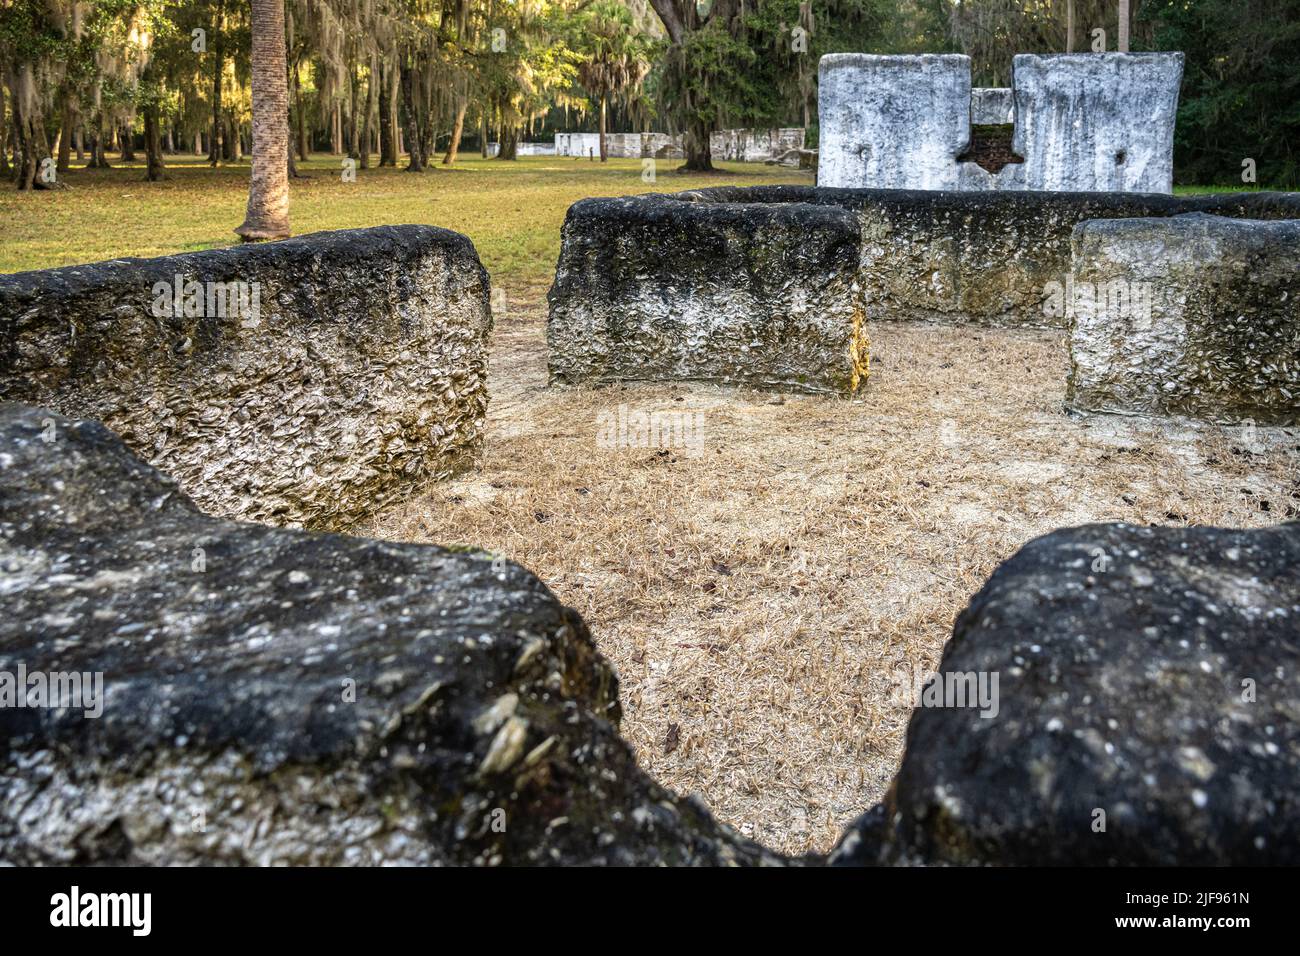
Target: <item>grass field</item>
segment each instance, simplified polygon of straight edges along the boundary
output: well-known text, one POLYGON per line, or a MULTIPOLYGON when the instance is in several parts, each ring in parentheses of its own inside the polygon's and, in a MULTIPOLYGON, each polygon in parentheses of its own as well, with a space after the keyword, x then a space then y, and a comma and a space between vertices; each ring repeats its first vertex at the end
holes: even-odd
MULTIPOLYGON (((1066 360, 1061 333, 873 323, 871 380, 853 401, 681 384, 558 390, 547 386, 544 289, 553 274, 564 211, 578 198, 733 183, 810 183, 808 174, 744 164, 714 177, 683 177, 660 168, 657 184, 642 183, 640 161, 591 162, 537 157, 510 164, 469 157, 461 168, 417 174, 373 169, 344 185, 333 159, 317 158, 292 188, 295 232, 403 222, 432 223, 468 234, 508 299, 492 337, 487 440, 481 470, 426 488, 361 529, 379 537, 481 547, 513 558, 537 573, 563 601, 579 610, 620 675, 625 734, 648 771, 679 792, 698 792, 721 819, 777 850, 826 850, 846 823, 881 797, 897 767, 910 710, 895 700, 894 674, 935 666, 956 615, 994 567, 1032 537, 1058 527, 1105 520, 1165 524, 1262 525, 1300 514, 1300 443, 1293 429, 1259 429, 1258 448, 1248 453, 1236 429, 1107 416, 1066 416, 1062 410, 1066 360), (622 405, 644 412, 699 412, 704 433, 698 449, 609 449, 597 441, 599 417, 622 405)), ((186 161, 166 184, 145 184, 140 168, 68 174, 71 189, 39 196, 0 192, 3 271, 232 244, 245 202, 247 166, 217 170, 186 161)))
MULTIPOLYGON (((549 283, 558 253, 559 229, 568 206, 580 198, 729 185, 812 183, 812 174, 755 164, 720 164, 725 174, 687 176, 672 171, 681 161, 659 161, 656 183, 643 182, 641 160, 619 159, 603 164, 572 158, 528 157, 512 162, 485 160, 472 153, 450 168, 438 166, 418 175, 388 168, 357 171, 356 182, 343 183, 339 157, 316 156, 298 169, 308 177, 291 183, 291 220, 295 234, 387 224, 415 223, 441 226, 469 235, 494 280, 512 290, 549 283)), ((233 231, 243 220, 250 171, 246 162, 211 170, 201 158, 168 156, 169 180, 149 184, 140 163, 106 170, 73 169, 62 177, 70 189, 31 193, 0 189, 0 222, 4 223, 0 255, 0 273, 75 264, 126 256, 153 256, 236 244, 233 231)))

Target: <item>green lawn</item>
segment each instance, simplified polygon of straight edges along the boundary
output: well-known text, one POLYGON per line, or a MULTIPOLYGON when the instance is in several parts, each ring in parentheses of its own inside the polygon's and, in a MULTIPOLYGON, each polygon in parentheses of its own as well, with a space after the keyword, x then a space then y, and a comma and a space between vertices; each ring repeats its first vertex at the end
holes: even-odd
MULTIPOLYGON (((550 281, 558 254, 559 232, 566 209, 580 198, 736 184, 812 183, 811 173, 757 164, 723 163, 724 174, 684 176, 673 171, 680 161, 658 161, 656 183, 642 182, 642 161, 624 158, 603 164, 573 158, 529 157, 512 162, 484 160, 475 154, 463 157, 454 168, 438 167, 418 175, 390 169, 357 170, 356 182, 343 183, 339 157, 317 156, 299 167, 309 178, 292 181, 291 217, 294 233, 388 224, 418 223, 442 226, 469 235, 495 281, 520 286, 550 281)), ((202 159, 169 156, 169 181, 145 182, 142 163, 96 171, 75 168, 61 178, 72 188, 45 192, 0 191, 0 220, 3 224, 0 273, 88 262, 122 256, 152 256, 235 244, 234 230, 243 220, 249 170, 247 163, 211 170, 202 159)))

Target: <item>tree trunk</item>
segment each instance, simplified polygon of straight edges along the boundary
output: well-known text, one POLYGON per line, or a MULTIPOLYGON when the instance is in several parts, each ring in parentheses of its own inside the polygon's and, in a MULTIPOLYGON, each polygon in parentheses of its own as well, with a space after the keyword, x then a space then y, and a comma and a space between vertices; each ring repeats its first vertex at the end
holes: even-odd
POLYGON ((377 79, 378 67, 377 57, 372 55, 370 59, 370 65, 364 111, 361 124, 359 168, 364 169, 369 169, 369 158, 371 147, 372 117, 376 110, 378 95, 377 79))
POLYGON ((485 159, 489 157, 489 145, 488 141, 489 135, 489 126, 486 108, 481 115, 480 130, 480 147, 481 157, 485 159))
POLYGON ((396 166, 397 161, 396 148, 396 133, 394 127, 392 89, 391 79, 392 69, 390 65, 383 65, 381 71, 383 92, 378 101, 380 152, 379 166, 396 166))
POLYGON ((1066 52, 1071 54, 1074 50, 1075 32, 1075 4, 1074 0, 1067 0, 1066 14, 1067 18, 1066 52))
POLYGON ((606 140, 607 132, 607 97, 602 93, 600 105, 599 132, 600 159, 602 163, 607 162, 607 144, 606 140))
POLYGON ((85 164, 85 135, 84 122, 78 122, 75 132, 75 147, 77 155, 77 162, 85 164))
POLYGON ((415 90, 415 71, 404 59, 401 68, 401 81, 403 105, 406 116, 406 141, 409 153, 407 172, 424 172, 425 158, 422 153, 422 142, 419 130, 415 90))
POLYGON ((1130 0, 1119 0, 1118 7, 1118 52, 1129 53, 1130 7, 1130 0))
POLYGON ((107 158, 107 136, 106 131, 108 124, 101 110, 96 116, 94 133, 90 153, 90 159, 85 168, 89 169, 106 169, 112 167, 107 158))
POLYGON ((465 118, 468 104, 466 98, 459 98, 452 130, 446 153, 442 161, 443 165, 453 165, 456 161, 462 137, 465 118))
POLYGON ((686 161, 679 171, 702 172, 713 172, 710 141, 710 130, 708 124, 696 120, 689 127, 684 138, 684 149, 686 156, 686 161))
POLYGON ((225 60, 224 13, 224 0, 218 4, 214 17, 214 25, 216 30, 212 84, 212 125, 209 143, 209 166, 217 167, 222 158, 222 146, 221 142, 223 115, 221 94, 225 60))
POLYGON ((347 155, 355 159, 359 158, 360 150, 359 135, 360 129, 358 119, 358 93, 360 85, 359 72, 355 67, 349 71, 349 109, 347 121, 345 128, 345 141, 347 155))
POLYGON ((164 161, 162 156, 161 139, 159 127, 159 107, 156 99, 152 99, 144 105, 144 143, 146 155, 146 177, 148 181, 159 181, 166 178, 164 161))
POLYGON ((240 159, 240 146, 237 130, 231 113, 227 112, 223 118, 222 133, 222 156, 225 161, 230 162, 240 159))
POLYGON ((73 158, 73 107, 68 98, 64 98, 64 128, 59 135, 59 173, 66 173, 72 164, 73 158))
POLYGON ((12 117, 11 123, 15 139, 16 188, 21 191, 48 189, 53 185, 43 167, 44 162, 51 159, 43 119, 40 113, 40 101, 35 89, 35 69, 31 63, 24 63, 8 73, 7 79, 11 95, 12 117), (29 96, 23 97, 23 90, 28 91, 29 96))
POLYGON ((300 65, 296 63, 293 70, 294 91, 296 103, 297 141, 298 156, 301 161, 306 162, 309 157, 309 151, 304 111, 302 102, 300 78, 300 65))
POLYGON ((503 123, 501 129, 499 148, 497 159, 513 161, 517 159, 517 147, 519 136, 519 128, 503 123))
POLYGON ((252 21, 251 72, 253 146, 249 196, 245 222, 234 231, 245 241, 283 238, 290 234, 289 213, 288 162, 287 156, 289 147, 287 65, 284 0, 251 0, 252 21))
POLYGON ((137 158, 134 150, 132 122, 128 120, 122 124, 120 131, 121 159, 125 162, 135 162, 137 158))

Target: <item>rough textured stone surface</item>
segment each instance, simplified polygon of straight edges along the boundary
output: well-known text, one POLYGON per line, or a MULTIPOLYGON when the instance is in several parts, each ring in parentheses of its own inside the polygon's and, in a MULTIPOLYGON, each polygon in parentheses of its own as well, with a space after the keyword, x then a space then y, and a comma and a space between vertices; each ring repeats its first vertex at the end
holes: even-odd
POLYGON ((444 477, 470 465, 481 447, 486 407, 486 342, 491 323, 488 279, 468 238, 427 226, 401 226, 317 234, 276 243, 144 260, 130 259, 0 277, 0 398, 44 405, 69 415, 101 419, 147 460, 178 480, 182 488, 210 513, 316 527, 342 527, 426 480, 444 477), (259 315, 156 316, 156 283, 173 283, 179 274, 184 282, 258 284, 259 315))
POLYGON ((678 799, 643 776, 617 731, 617 681, 576 613, 562 606, 530 572, 488 555, 267 527, 204 516, 174 484, 136 458, 99 423, 73 422, 45 410, 4 403, 0 418, 0 670, 103 672, 103 715, 88 719, 80 709, 0 708, 0 858, 9 863, 144 864, 715 864, 780 862, 714 822, 695 801, 678 799))
POLYGON ((996 325, 1065 326, 1065 315, 1048 300, 1049 283, 1064 285, 1071 271, 1071 235, 1078 224, 1087 220, 1171 216, 1198 210, 1251 218, 1300 217, 1300 195, 1260 193, 1216 196, 1172 197, 1150 194, 1016 192, 994 193, 853 190, 831 192, 827 200, 856 208, 862 220, 861 274, 867 301, 868 320, 918 320, 996 325))
POLYGON ((1196 214, 1165 219, 1129 219, 1084 222, 1074 230, 1072 279, 1085 292, 1069 315, 1070 368, 1066 404, 1082 410, 1133 413, 1178 414, 1229 422, 1245 420, 1274 424, 1300 424, 1300 220, 1257 222, 1196 214))
POLYGON ((852 394, 867 373, 868 355, 857 275, 859 237, 858 220, 850 211, 833 205, 775 201, 737 202, 732 197, 751 196, 748 190, 710 190, 692 193, 584 200, 571 207, 564 224, 547 330, 551 381, 566 384, 642 380, 698 380, 766 388, 838 394, 852 394))
POLYGON ((913 712, 900 771, 884 803, 853 825, 831 858, 834 863, 1225 865, 1300 864, 1300 522, 1259 530, 1143 528, 1109 523, 1059 531, 1032 542, 1001 566, 958 619, 938 673, 999 673, 1000 707, 992 719, 969 707, 922 707, 913 712), (1094 830, 1098 809, 1105 812, 1105 832, 1094 830))
POLYGON ((971 78, 969 57, 957 54, 904 56, 845 53, 824 55, 819 62, 819 148, 818 185, 830 187, 897 189, 952 189, 958 187, 960 171, 956 157, 965 150, 970 137, 971 78))
POLYGON ((1015 104, 1014 91, 1010 88, 974 88, 971 92, 970 121, 972 125, 995 125, 1012 124, 1015 119, 1015 104))
MULTIPOLYGON (((675 194, 680 201, 697 203, 691 217, 678 223, 707 221, 724 209, 834 207, 851 214, 859 223, 858 275, 868 320, 912 321, 1065 327, 1065 314, 1049 307, 1048 283, 1065 284, 1071 269, 1071 234, 1079 223, 1093 219, 1172 216, 1197 211, 1247 219, 1300 218, 1300 194, 1248 193, 1183 197, 1138 194, 976 193, 950 191, 855 190, 789 186, 725 187, 675 194)), ((594 286, 601 314, 615 315, 624 304, 620 297, 648 299, 659 313, 670 313, 685 293, 673 288, 675 263, 654 260, 663 215, 648 216, 646 210, 664 208, 637 200, 602 200, 597 214, 572 215, 565 227, 566 245, 559 266, 571 273, 552 290, 552 305, 583 315, 585 282, 594 286), (616 255, 634 256, 637 263, 631 281, 616 287, 608 282, 607 271, 620 269, 616 255), (668 290, 658 302, 650 278, 668 290), (658 232, 641 233, 653 221, 658 232)), ((747 294, 748 274, 713 260, 697 263, 687 265, 705 272, 694 281, 708 285, 713 301, 725 303, 735 282, 737 295, 747 294)), ((602 343, 577 341, 574 346, 598 350, 602 343)), ((845 287, 827 286, 823 298, 845 287)), ((651 365, 642 377, 651 377, 659 371, 651 365)))
POLYGON ((1013 83, 1016 105, 1015 151, 1026 159, 1019 188, 1037 190, 1108 191, 1171 193, 1172 187, 1172 154, 1175 120, 1183 67, 1183 53, 1174 52, 1061 54, 1020 54, 1013 58, 1013 83))
POLYGON ((1172 183, 1172 142, 1183 60, 1182 53, 1018 55, 1014 58, 1012 89, 971 89, 969 57, 958 55, 895 55, 829 54, 819 63, 820 186, 836 188, 1170 192, 1172 183), (991 171, 964 159, 971 143, 972 125, 1013 123, 1012 152, 1023 159, 991 171))

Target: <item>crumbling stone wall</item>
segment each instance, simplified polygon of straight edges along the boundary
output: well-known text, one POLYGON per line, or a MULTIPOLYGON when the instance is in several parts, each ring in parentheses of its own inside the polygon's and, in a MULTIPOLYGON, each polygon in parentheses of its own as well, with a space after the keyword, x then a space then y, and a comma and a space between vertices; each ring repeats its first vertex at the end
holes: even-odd
POLYGON ((758 129, 740 129, 717 131, 710 135, 710 148, 714 160, 753 162, 766 162, 782 155, 791 149, 802 149, 805 141, 805 130, 801 127, 764 130, 758 129))
POLYGON ((1070 362, 1066 404, 1088 411, 1185 415, 1222 421, 1296 425, 1300 417, 1300 220, 1258 222, 1194 214, 1165 219, 1127 219, 1083 222, 1073 231, 1072 292, 1068 317, 1070 362))
POLYGON ((547 329, 551 381, 564 384, 624 381, 693 380, 816 393, 851 394, 865 377, 868 363, 863 304, 858 281, 859 221, 849 210, 833 205, 735 201, 726 193, 712 190, 694 193, 583 200, 571 207, 564 223, 547 329))
POLYGON ((1262 192, 1180 197, 1143 194, 1055 193, 1040 192, 976 193, 954 191, 852 190, 789 186, 741 188, 723 187, 679 195, 719 203, 832 206, 852 212, 860 222, 859 274, 867 320, 955 322, 997 326, 1015 325, 1065 327, 1066 315, 1050 298, 1051 283, 1064 286, 1071 273, 1071 236, 1076 226, 1088 220, 1172 216, 1195 211, 1245 219, 1300 219, 1300 194, 1262 192))
POLYGON ((971 80, 969 57, 954 54, 906 56, 843 53, 823 56, 819 62, 819 135, 818 184, 823 186, 937 190, 958 188, 960 170, 955 158, 966 149, 970 130, 971 80))
MULTIPOLYGON (((696 801, 664 790, 642 772, 619 733, 618 681, 579 617, 524 568, 481 552, 326 535, 208 517, 99 423, 73 421, 46 409, 0 403, 0 673, 82 677, 79 696, 0 706, 0 859, 17 864, 777 865, 791 862, 735 835, 696 801)), ((851 824, 829 862, 848 865, 1224 865, 1300 863, 1300 654, 1293 635, 1300 612, 1300 522, 1256 530, 1091 525, 1045 535, 1002 564, 957 620, 937 673, 916 701, 900 770, 883 803, 851 824)))
MULTIPOLYGON (((715 159, 732 161, 763 162, 776 158, 791 149, 803 148, 805 130, 800 128, 760 129, 742 129, 715 131, 710 138, 710 147, 715 159)), ((648 133, 606 133, 607 156, 615 158, 683 158, 684 154, 681 134, 648 133)), ((599 133, 556 133, 555 138, 555 155, 586 158, 600 155, 599 133)))
POLYGON ((1173 136, 1183 68, 1182 53, 1020 54, 1012 60, 1016 108, 1014 150, 1025 159, 1022 180, 1017 180, 1016 188, 1043 190, 1106 191, 1171 193, 1173 136))
POLYGON ((958 618, 937 670, 943 695, 921 699, 910 720, 902 765, 883 803, 850 827, 830 862, 864 865, 1297 865, 1300 860, 1300 649, 1295 639, 1300 607, 1300 522, 1261 529, 1165 528, 1102 524, 1059 530, 1031 542, 1001 565, 958 618))
POLYGON ((141 461, 99 423, 71 421, 49 410, 0 403, 0 672, 99 676, 99 698, 60 708, 34 704, 0 706, 0 858, 10 864, 223 865, 447 864, 724 865, 778 860, 716 822, 697 802, 668 792, 644 775, 619 733, 618 681, 580 619, 527 570, 486 553, 279 529, 206 516, 168 479, 141 461))
POLYGON ((969 58, 961 55, 896 55, 830 54, 819 62, 819 116, 821 140, 818 185, 841 188, 1170 192, 1172 187, 1172 143, 1183 62, 1182 53, 1110 53, 1059 55, 1020 54, 1013 59, 1012 89, 971 90, 969 58), (987 125, 1014 123, 1010 154, 1023 160, 1001 164, 993 172, 968 159, 973 125, 987 125))
POLYGON ((269 244, 150 259, 128 259, 0 277, 0 398, 38 404, 70 416, 101 419, 143 457, 172 476, 207 511, 220 515, 323 528, 343 527, 424 482, 470 467, 481 447, 486 409, 487 338, 491 323, 488 277, 467 237, 427 226, 400 226, 317 234, 269 244))
POLYGON ((1015 120, 1015 102, 1014 91, 1010 88, 975 88, 971 90, 970 119, 971 125, 995 125, 1012 124, 1015 120))

